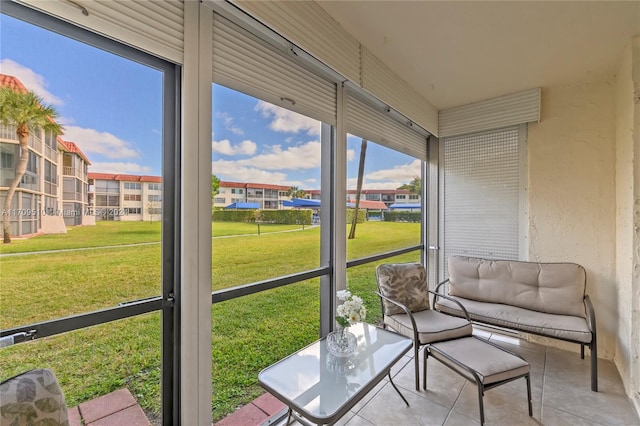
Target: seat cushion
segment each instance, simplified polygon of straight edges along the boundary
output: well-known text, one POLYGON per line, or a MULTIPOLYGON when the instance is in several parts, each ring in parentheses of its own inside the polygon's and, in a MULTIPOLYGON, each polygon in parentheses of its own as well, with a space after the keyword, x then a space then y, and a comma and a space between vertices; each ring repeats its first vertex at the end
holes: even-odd
MULTIPOLYGON (((426 273, 424 266, 418 263, 402 263, 398 264, 383 264, 378 266, 376 271, 378 286, 380 293, 407 307, 411 312, 424 310, 430 308, 428 288, 426 273)), ((402 309, 382 298, 384 315, 392 315, 404 313, 402 309)))
POLYGON ((67 409, 63 393, 53 372, 48 369, 36 369, 21 374, 6 380, 0 384, 0 425, 25 425, 38 424, 54 426, 69 426, 67 409))
MULTIPOLYGON (((464 319, 451 316, 432 310, 424 310, 413 313, 418 332, 418 337, 420 344, 426 344, 439 341, 458 338, 472 335, 472 324, 464 319)), ((414 338, 411 320, 407 314, 398 314, 384 317, 384 322, 399 333, 411 338, 414 338)))
POLYGON ((481 382, 486 385, 526 375, 530 370, 530 366, 525 360, 502 349, 475 337, 467 337, 465 338, 436 343, 431 345, 429 351, 430 356, 445 364, 467 379, 475 383, 475 379, 471 373, 442 355, 441 351, 454 360, 470 368, 477 373, 481 382))
MULTIPOLYGON (((494 325, 569 341, 585 343, 591 343, 592 335, 584 318, 573 316, 550 314, 502 304, 482 302, 456 297, 452 297, 463 305, 467 311, 471 320, 494 325)), ((456 304, 443 298, 437 298, 435 309, 454 315, 463 316, 462 312, 456 304)))

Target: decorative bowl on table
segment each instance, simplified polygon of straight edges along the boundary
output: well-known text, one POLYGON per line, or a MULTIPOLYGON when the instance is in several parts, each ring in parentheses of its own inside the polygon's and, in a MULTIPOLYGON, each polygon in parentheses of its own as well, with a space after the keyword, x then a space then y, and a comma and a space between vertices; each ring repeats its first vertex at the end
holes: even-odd
POLYGON ((357 340, 354 334, 345 329, 342 329, 328 333, 326 340, 327 348, 330 354, 337 357, 346 357, 351 356, 355 353, 357 345, 357 340))

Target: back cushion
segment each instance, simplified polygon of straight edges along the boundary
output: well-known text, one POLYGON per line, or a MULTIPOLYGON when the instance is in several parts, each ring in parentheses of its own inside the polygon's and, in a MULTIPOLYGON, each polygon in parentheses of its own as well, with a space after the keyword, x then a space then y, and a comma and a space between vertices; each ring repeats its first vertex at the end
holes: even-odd
MULTIPOLYGON (((422 311, 430 308, 429 303, 428 288, 425 269, 422 264, 416 263, 402 263, 400 264, 383 264, 378 266, 376 270, 378 285, 381 294, 404 305, 412 312, 422 311)), ((384 315, 392 315, 406 313, 401 308, 383 299, 384 315)))
POLYGON ((63 393, 53 372, 49 369, 37 369, 29 371, 6 380, 0 383, 0 425, 32 425, 55 426, 69 426, 67 409, 63 393))
POLYGON ((512 305, 541 312, 586 317, 583 301, 586 283, 586 273, 582 266, 571 263, 543 263, 480 259, 460 256, 451 256, 448 261, 450 295, 474 300, 512 305))

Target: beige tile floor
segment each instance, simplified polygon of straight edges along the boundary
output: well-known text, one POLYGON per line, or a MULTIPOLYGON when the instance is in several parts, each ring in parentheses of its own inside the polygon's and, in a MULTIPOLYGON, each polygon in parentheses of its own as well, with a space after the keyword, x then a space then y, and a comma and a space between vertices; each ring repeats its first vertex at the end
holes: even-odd
MULTIPOLYGON (((531 380, 533 407, 533 418, 528 417, 526 398, 526 383, 523 378, 487 391, 484 397, 486 425, 581 425, 585 426, 610 425, 640 426, 640 420, 624 391, 620 377, 613 363, 609 361, 599 360, 599 392, 595 393, 590 390, 590 365, 587 348, 585 359, 580 359, 580 354, 542 346, 500 334, 477 330, 475 333, 492 340, 507 349, 524 357, 531 365, 531 380)), ((430 425, 463 426, 480 424, 476 387, 432 358, 428 360, 427 391, 415 391, 412 356, 407 355, 397 363, 392 370, 393 379, 409 402, 410 408, 405 405, 387 380, 383 381, 338 422, 338 426, 399 426, 430 425)))

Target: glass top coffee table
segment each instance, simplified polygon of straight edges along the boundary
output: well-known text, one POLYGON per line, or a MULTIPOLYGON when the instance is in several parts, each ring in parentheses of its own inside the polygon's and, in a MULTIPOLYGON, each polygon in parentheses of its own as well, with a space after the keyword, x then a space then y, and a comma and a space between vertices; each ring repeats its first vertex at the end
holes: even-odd
POLYGON ((336 357, 329 353, 323 338, 266 368, 259 373, 259 384, 289 407, 288 425, 292 415, 301 420, 305 419, 316 424, 333 424, 345 414, 387 375, 392 385, 408 406, 409 404, 391 380, 390 369, 412 346, 412 340, 393 332, 365 323, 359 323, 348 328, 356 336, 358 344, 355 355, 348 357, 336 357))

